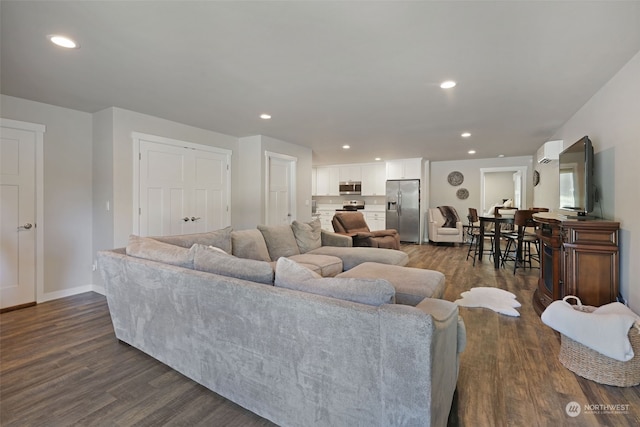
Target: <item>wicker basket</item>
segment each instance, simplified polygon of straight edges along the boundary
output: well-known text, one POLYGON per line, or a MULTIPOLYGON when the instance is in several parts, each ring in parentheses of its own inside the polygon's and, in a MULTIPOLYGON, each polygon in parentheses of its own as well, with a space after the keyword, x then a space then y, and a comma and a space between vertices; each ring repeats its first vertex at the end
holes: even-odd
MULTIPOLYGON (((635 356, 629 361, 620 361, 607 357, 596 351, 561 334, 561 343, 559 355, 560 362, 567 368, 578 375, 598 383, 622 387, 634 386, 640 384, 640 332, 637 328, 631 327, 628 336, 635 356)), ((571 296, 564 299, 574 298, 578 301, 574 309, 586 312, 592 312, 596 308, 582 305, 578 298, 571 296)))

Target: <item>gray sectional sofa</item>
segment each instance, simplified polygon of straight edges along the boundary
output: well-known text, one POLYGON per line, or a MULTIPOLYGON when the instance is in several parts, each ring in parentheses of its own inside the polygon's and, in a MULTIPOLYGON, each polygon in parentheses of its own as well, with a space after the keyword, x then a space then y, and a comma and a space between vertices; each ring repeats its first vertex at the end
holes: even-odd
MULTIPOLYGON (((211 233, 150 239, 132 237, 127 248, 99 252, 98 257, 116 337, 153 357, 208 388, 267 419, 284 426, 345 426, 446 425, 457 381, 459 353, 464 349, 465 332, 455 304, 436 298, 415 298, 414 283, 410 290, 417 305, 395 304, 398 283, 348 272, 388 264, 395 276, 406 268, 406 253, 385 249, 348 247, 350 242, 330 232, 313 242, 298 241, 293 249, 286 227, 237 231, 226 229, 211 233), (344 271, 333 275, 335 258, 339 260, 344 271), (258 235, 262 235, 269 257, 268 262, 258 235)), ((430 292, 441 296, 445 278, 440 273, 407 268, 408 276, 430 283, 430 292)))

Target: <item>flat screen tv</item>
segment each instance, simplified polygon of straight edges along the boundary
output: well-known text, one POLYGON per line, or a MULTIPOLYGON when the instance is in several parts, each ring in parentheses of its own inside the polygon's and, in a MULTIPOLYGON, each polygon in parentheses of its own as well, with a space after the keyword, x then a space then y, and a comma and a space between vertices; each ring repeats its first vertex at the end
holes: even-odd
POLYGON ((594 210, 595 188, 593 181, 594 154, 592 144, 588 136, 585 136, 560 153, 559 158, 559 183, 560 209, 571 212, 579 217, 585 216, 594 210))

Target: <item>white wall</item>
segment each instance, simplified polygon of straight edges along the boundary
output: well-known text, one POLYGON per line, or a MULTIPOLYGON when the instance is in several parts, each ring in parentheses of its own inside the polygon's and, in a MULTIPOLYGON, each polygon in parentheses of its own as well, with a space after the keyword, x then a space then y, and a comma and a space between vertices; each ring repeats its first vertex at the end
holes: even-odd
POLYGON ((525 178, 526 194, 525 206, 531 206, 532 196, 532 174, 533 156, 462 160, 456 161, 433 161, 430 165, 430 191, 429 208, 444 205, 454 206, 464 223, 470 207, 477 208, 479 213, 482 205, 481 194, 481 176, 480 169, 487 168, 520 167, 527 166, 527 173, 525 178), (460 171, 464 177, 463 183, 458 186, 451 186, 446 179, 451 171, 460 171), (466 188, 469 192, 469 197, 465 200, 458 199, 456 193, 459 188, 466 188))
POLYGON ((77 293, 79 289, 87 290, 92 282, 92 120, 91 114, 4 95, 0 95, 0 109, 2 117, 17 120, 45 125, 44 144, 44 206, 38 208, 43 208, 44 224, 37 225, 44 228, 44 292, 41 301, 77 293))
POLYGON ((505 199, 514 199, 515 194, 513 176, 515 172, 485 172, 485 204, 485 212, 490 207, 499 204, 505 199))
MULTIPOLYGON (((593 143, 595 154, 595 181, 601 196, 601 205, 604 219, 620 221, 619 243, 620 247, 620 289, 623 296, 636 313, 640 313, 640 235, 640 222, 637 217, 640 210, 640 168, 638 164, 640 157, 640 51, 565 124, 551 139, 563 139, 565 148, 587 134, 593 143)), ((555 174, 551 171, 545 171, 541 178, 541 185, 544 179, 549 182, 535 192, 536 204, 544 188, 554 188, 557 195, 558 179, 558 167, 556 161, 555 174)), ((600 214, 600 208, 596 205, 596 213, 600 214)), ((558 208, 557 196, 554 207, 558 208)))

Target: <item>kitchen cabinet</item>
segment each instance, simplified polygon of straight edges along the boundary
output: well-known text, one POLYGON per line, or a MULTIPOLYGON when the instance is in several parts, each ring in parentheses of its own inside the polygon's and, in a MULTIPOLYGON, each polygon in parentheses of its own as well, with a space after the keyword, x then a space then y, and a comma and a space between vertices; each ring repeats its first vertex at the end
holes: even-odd
POLYGON ((422 179, 422 158, 413 158, 411 159, 404 159, 390 160, 386 162, 386 179, 422 179))
POLYGON ((316 168, 316 193, 313 195, 320 196, 339 196, 339 168, 336 166, 324 166, 316 168))
POLYGON ((365 219, 369 228, 371 231, 382 230, 386 229, 386 216, 385 212, 364 212, 365 219))
POLYGON ((352 182, 356 181, 358 182, 362 180, 361 171, 361 165, 346 165, 344 166, 339 166, 339 182, 352 182))
POLYGON ((374 164, 365 164, 361 166, 362 186, 362 196, 384 196, 386 192, 386 165, 383 163, 376 163, 374 164))
POLYGON ((312 168, 312 196, 315 195, 317 195, 317 172, 316 168, 312 168))
POLYGON ((336 210, 329 210, 319 209, 317 211, 317 215, 320 220, 321 224, 321 228, 324 230, 333 232, 334 231, 332 223, 332 220, 336 210))

